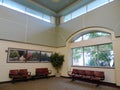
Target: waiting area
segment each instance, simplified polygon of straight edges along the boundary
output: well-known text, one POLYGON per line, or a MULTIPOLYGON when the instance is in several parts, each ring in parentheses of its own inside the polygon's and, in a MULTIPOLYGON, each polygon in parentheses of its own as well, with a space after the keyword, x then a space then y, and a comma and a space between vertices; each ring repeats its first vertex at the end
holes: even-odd
POLYGON ((120 90, 120 0, 0 0, 0 54, 1 54, 0 61, 0 90, 120 90))

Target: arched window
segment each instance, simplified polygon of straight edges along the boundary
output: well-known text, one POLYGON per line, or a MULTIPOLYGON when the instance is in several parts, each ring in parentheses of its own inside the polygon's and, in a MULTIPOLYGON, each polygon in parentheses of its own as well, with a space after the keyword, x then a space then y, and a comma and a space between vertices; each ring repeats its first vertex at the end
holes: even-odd
POLYGON ((94 31, 96 32, 91 32, 79 35, 77 37, 73 38, 72 43, 77 44, 75 43, 79 44, 80 44, 80 45, 76 47, 72 47, 72 61, 73 61, 72 65, 75 66, 83 66, 98 67, 114 67, 114 59, 113 50, 112 46, 111 35, 110 33, 102 32, 94 31))
POLYGON ((95 32, 91 32, 81 35, 78 37, 74 39, 73 38, 73 42, 78 42, 84 40, 86 40, 98 37, 103 37, 110 36, 110 33, 103 32, 97 31, 93 31, 95 32))

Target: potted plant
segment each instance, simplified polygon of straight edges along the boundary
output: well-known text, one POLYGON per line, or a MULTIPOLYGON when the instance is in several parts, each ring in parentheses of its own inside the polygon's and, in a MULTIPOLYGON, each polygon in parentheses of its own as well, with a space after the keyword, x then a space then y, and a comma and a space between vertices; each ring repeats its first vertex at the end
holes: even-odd
POLYGON ((59 70, 63 64, 64 60, 64 55, 60 55, 57 53, 55 53, 50 56, 50 61, 54 68, 56 69, 58 75, 59 73, 60 75, 59 70))

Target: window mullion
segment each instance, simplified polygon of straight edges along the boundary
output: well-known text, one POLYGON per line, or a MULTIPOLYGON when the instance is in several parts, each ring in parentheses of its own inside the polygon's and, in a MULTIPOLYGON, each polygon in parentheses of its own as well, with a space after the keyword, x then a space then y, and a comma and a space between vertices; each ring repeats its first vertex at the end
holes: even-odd
POLYGON ((85 62, 84 53, 84 46, 83 48, 83 66, 85 66, 85 62))
MULTIPOLYGON (((99 48, 97 44, 96 48, 97 46, 96 55, 96 59, 98 62, 98 58, 99 48)), ((97 66, 98 66, 98 65, 97 64, 97 66)))

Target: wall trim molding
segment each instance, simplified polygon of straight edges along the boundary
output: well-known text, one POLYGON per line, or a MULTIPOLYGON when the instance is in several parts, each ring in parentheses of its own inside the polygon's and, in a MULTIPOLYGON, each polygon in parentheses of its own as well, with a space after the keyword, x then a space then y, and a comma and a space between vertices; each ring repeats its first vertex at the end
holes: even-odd
MULTIPOLYGON (((13 83, 11 79, 10 81, 4 81, 0 82, 0 84, 11 83, 13 83)), ((48 77, 50 78, 55 77, 55 75, 51 75, 51 76, 48 77)), ((25 82, 22 80, 23 81, 19 80, 21 81, 15 81, 18 82, 25 82)), ((36 78, 39 79, 43 79, 41 78, 36 78)), ((34 79, 29 79, 32 80, 36 80, 34 79)), ((29 80, 28 79, 28 81, 29 81, 29 80)))
POLYGON ((44 45, 40 44, 31 43, 27 42, 17 41, 4 39, 0 39, 2 41, 12 42, 16 43, 27 44, 39 46, 43 46, 47 47, 58 48, 57 46, 44 45))

